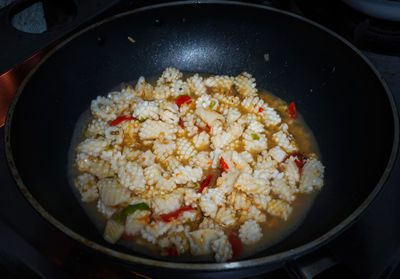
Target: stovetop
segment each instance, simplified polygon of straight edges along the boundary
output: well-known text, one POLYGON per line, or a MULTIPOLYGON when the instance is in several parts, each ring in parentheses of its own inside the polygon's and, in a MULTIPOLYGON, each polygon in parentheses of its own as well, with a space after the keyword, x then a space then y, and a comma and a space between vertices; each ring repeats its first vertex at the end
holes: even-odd
MULTIPOLYGON (((0 274, 5 274, 12 278, 148 278, 145 274, 125 269, 105 258, 88 250, 59 231, 39 216, 20 193, 8 171, 4 148, 4 126, 0 130, 0 274)), ((381 279, 388 278, 400 278, 400 272, 396 267, 400 259, 400 204, 397 200, 400 196, 400 160, 398 156, 390 176, 382 191, 356 223, 338 237, 322 248, 326 252, 331 255, 356 277, 361 278, 381 279)), ((5 110, 9 101, 23 79, 29 71, 52 46, 50 46, 8 72, 0 76, 0 113, 5 110)), ((363 50, 364 55, 370 59, 389 86, 400 109, 400 57, 380 54, 373 48, 374 52, 363 50)), ((256 278, 290 278, 284 269, 279 269, 271 273, 262 275, 256 278)), ((300 5, 294 7, 291 1, 282 1, 278 3, 281 8, 294 10, 301 14, 300 5)), ((118 12, 133 4, 129 1, 118 8, 102 14, 97 20, 118 12)), ((277 1, 261 1, 265 4, 275 5, 277 1)), ((4 121, 0 116, 0 128, 4 121)), ((348 34, 342 34, 349 38, 348 34)))

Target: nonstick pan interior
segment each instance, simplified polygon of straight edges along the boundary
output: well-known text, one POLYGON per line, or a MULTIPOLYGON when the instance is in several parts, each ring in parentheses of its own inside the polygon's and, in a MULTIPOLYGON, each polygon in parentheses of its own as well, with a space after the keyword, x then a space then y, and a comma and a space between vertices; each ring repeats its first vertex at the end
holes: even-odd
MULTIPOLYGON (((326 167, 326 182, 303 224, 288 237, 276 245, 259 253, 253 257, 269 256, 308 244, 335 228, 332 235, 351 221, 353 217, 336 227, 364 203, 368 203, 367 197, 378 190, 388 172, 387 166, 393 152, 395 121, 391 97, 374 71, 359 54, 346 43, 317 26, 281 12, 249 5, 225 4, 186 4, 182 5, 164 5, 119 16, 92 27, 64 43, 41 64, 25 83, 10 110, 7 129, 8 155, 12 171, 25 194, 36 200, 49 220, 63 224, 68 229, 87 239, 117 251, 145 257, 132 251, 106 243, 87 217, 72 192, 67 177, 67 156, 73 130, 78 118, 90 105, 90 101, 99 95, 103 95, 122 82, 137 79, 140 75, 157 76, 168 66, 176 67, 183 71, 233 75, 246 71, 256 77, 258 88, 265 88, 286 101, 294 101, 297 108, 313 131, 320 148, 323 163, 326 167), (128 41, 128 35, 134 39, 135 43, 128 41)), ((321 241, 332 236, 327 234, 321 241)))

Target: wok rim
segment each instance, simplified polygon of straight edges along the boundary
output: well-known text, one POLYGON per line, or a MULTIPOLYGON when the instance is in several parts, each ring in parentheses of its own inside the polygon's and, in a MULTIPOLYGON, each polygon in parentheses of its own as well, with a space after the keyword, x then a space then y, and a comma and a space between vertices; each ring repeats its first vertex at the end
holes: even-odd
POLYGON ((250 268, 262 265, 285 261, 290 259, 295 258, 312 251, 336 237, 360 217, 360 216, 376 197, 383 187, 389 176, 395 162, 399 145, 399 117, 396 104, 393 96, 389 88, 379 72, 363 53, 347 40, 331 30, 313 21, 293 13, 274 8, 256 4, 233 1, 229 1, 197 0, 199 1, 177 2, 172 2, 161 4, 152 5, 120 13, 97 22, 66 38, 50 51, 43 58, 30 72, 23 81, 14 96, 8 110, 5 127, 5 149, 7 161, 10 171, 19 189, 30 204, 41 216, 58 229, 74 240, 96 251, 129 263, 164 268, 184 270, 215 271, 224 271, 242 268, 250 268), (272 255, 251 259, 222 263, 183 263, 150 259, 144 258, 121 252, 106 247, 82 236, 66 226, 55 218, 48 212, 43 207, 33 196, 25 185, 15 165, 12 149, 11 139, 12 121, 14 112, 19 98, 30 79, 43 63, 58 50, 79 36, 96 27, 115 19, 153 9, 174 6, 185 6, 195 4, 213 4, 251 7, 265 10, 294 18, 312 26, 316 27, 342 42, 355 52, 361 58, 377 77, 383 87, 390 104, 392 111, 394 125, 393 130, 394 134, 391 153, 384 171, 375 187, 365 200, 347 217, 326 233, 310 242, 292 249, 272 255))

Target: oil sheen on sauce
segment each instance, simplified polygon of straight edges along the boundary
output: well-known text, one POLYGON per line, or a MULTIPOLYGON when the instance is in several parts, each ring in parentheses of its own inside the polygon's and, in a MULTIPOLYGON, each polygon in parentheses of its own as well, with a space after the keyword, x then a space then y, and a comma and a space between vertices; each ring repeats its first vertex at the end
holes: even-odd
MULTIPOLYGON (((296 199, 291 205, 294 209, 286 221, 274 216, 267 214, 267 221, 262 224, 263 234, 263 238, 258 242, 252 245, 244 245, 241 254, 235 259, 238 260, 248 257, 281 241, 291 233, 301 224, 312 205, 315 198, 318 194, 318 190, 309 194, 298 194, 296 199)), ((259 90, 261 97, 281 115, 283 122, 289 123, 289 130, 294 136, 300 152, 304 154, 314 153, 319 157, 319 151, 314 137, 311 131, 306 124, 297 110, 296 115, 296 119, 292 122, 287 112, 287 103, 274 95, 264 90, 259 90)), ((135 239, 129 241, 122 239, 118 241, 116 245, 122 245, 151 258, 165 260, 185 262, 215 262, 212 256, 203 257, 193 256, 187 253, 176 257, 170 257, 161 256, 159 250, 156 246, 149 243, 140 237, 135 237, 135 239)), ((77 122, 70 145, 68 157, 68 172, 69 182, 76 197, 80 201, 80 195, 74 185, 74 180, 78 173, 74 165, 76 153, 75 148, 84 138, 83 131, 91 120, 90 111, 89 109, 82 114, 77 122)), ((106 220, 96 209, 96 202, 87 203, 85 202, 80 202, 82 207, 98 230, 100 234, 103 234, 106 220)), ((268 135, 269 148, 274 147, 269 144, 273 142, 268 135)), ((119 88, 113 88, 119 90, 119 88)))

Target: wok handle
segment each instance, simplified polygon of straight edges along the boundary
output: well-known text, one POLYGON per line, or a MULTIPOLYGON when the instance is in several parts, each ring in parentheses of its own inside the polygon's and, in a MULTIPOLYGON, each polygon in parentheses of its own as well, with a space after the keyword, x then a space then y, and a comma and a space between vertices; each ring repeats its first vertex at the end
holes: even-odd
MULTIPOLYGON (((12 20, 13 16, 36 2, 35 0, 20 0, 0 10, 0 38, 1 52, 0 75, 24 61, 39 51, 74 31, 88 21, 98 15, 115 5, 120 0, 69 0, 72 6, 75 5, 76 11, 73 17, 68 19, 65 23, 47 27, 49 28, 43 33, 28 33, 18 30, 12 26, 12 20)), ((55 17, 51 15, 49 9, 44 9, 46 23, 48 26, 47 19, 54 19, 55 17)), ((44 7, 47 2, 43 0, 44 7)))
POLYGON ((352 270, 342 263, 334 258, 329 252, 326 248, 320 248, 319 250, 292 260, 286 262, 284 267, 290 278, 297 279, 312 279, 341 278, 350 278, 355 279, 360 278, 352 270))

